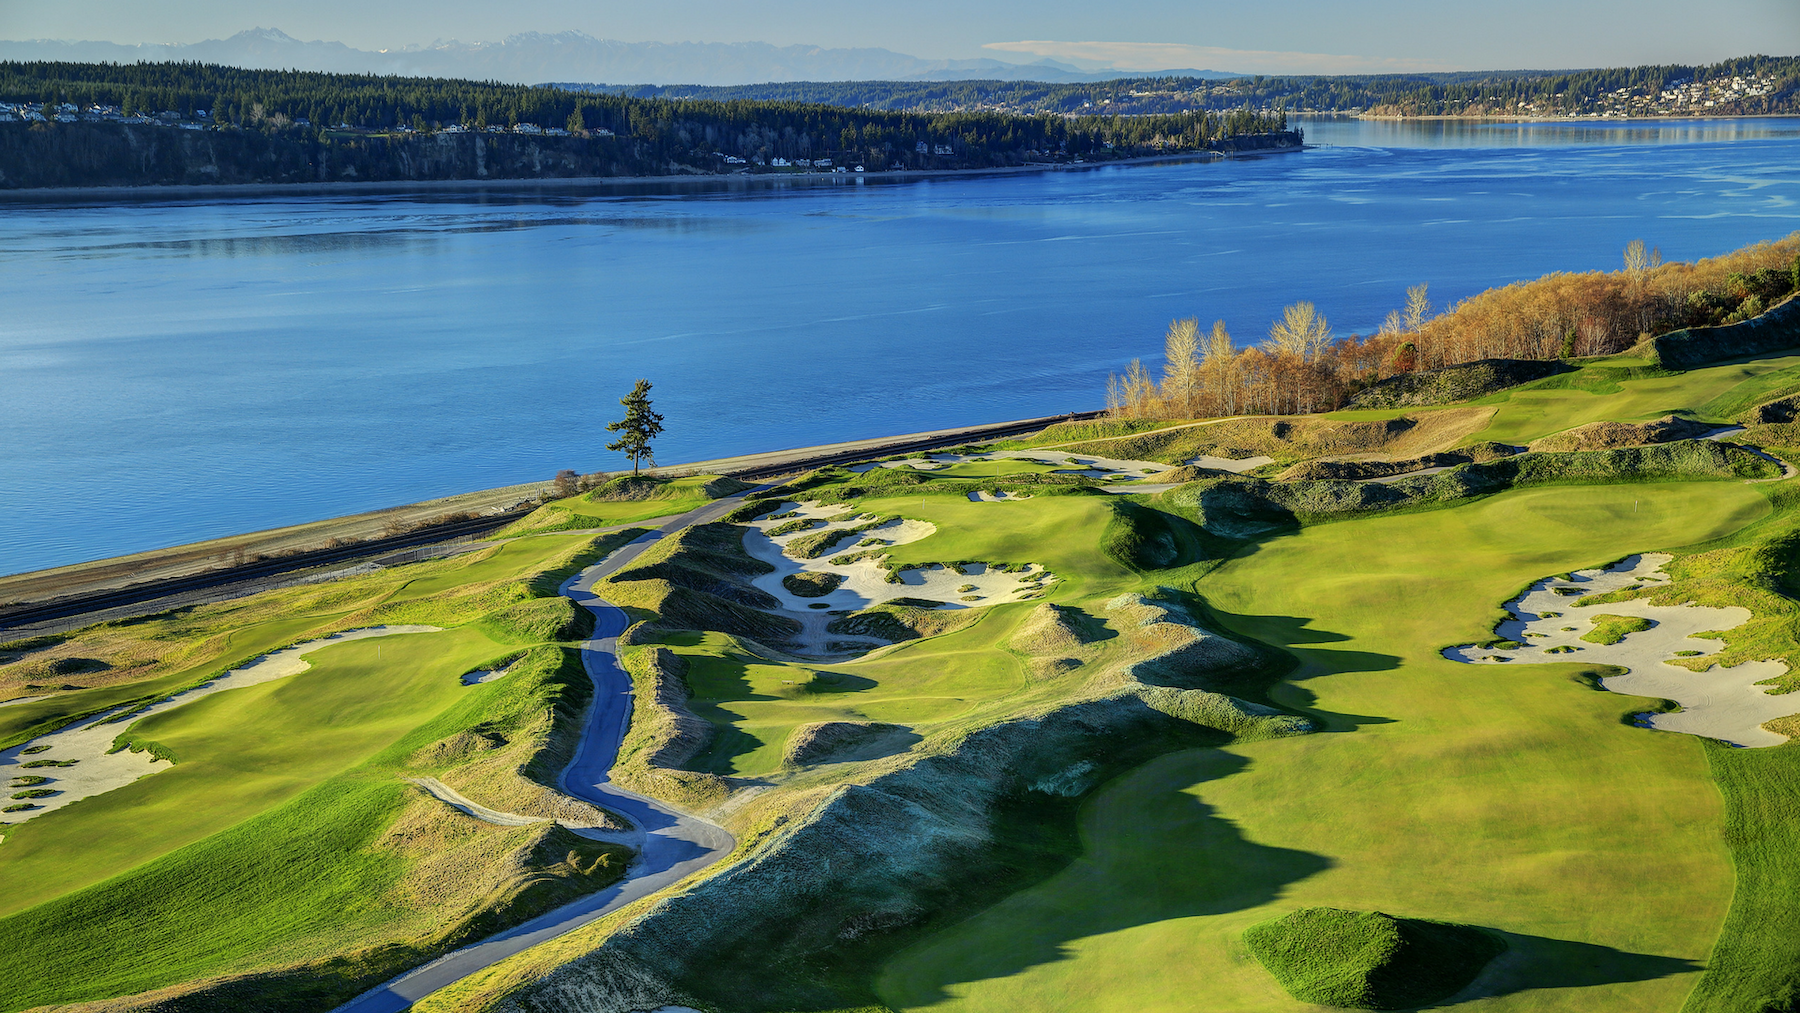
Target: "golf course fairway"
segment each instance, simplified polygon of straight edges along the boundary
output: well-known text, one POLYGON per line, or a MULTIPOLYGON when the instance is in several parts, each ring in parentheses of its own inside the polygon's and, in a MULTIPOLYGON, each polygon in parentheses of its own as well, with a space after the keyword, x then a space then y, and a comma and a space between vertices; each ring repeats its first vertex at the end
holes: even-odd
POLYGON ((1483 1009, 1580 1011, 1678 1009, 1709 953, 1732 895, 1733 866, 1717 831, 1722 807, 1698 739, 1645 733, 1620 721, 1634 701, 1588 688, 1575 665, 1475 668, 1442 659, 1442 646, 1487 637, 1498 604, 1541 575, 1723 536, 1768 514, 1769 500, 1752 485, 1672 483, 1518 490, 1455 509, 1327 523, 1265 542, 1200 579, 1196 587, 1234 632, 1291 650, 1304 666, 1272 695, 1322 723, 1326 733, 1165 756, 1104 786, 1081 808, 1082 857, 1058 875, 897 956, 882 973, 879 994, 896 1010, 998 1011, 1037 1007, 1129 1011, 1280 1011, 1299 1009, 1237 940, 1247 926, 1302 906, 1337 906, 1474 924, 1504 933, 1510 946, 1492 972, 1521 986, 1483 1001, 1483 1009))

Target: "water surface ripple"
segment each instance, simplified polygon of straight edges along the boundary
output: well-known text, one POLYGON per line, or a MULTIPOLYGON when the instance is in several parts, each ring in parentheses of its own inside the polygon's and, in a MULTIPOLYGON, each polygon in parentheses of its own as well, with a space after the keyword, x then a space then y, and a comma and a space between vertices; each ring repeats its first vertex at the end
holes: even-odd
POLYGON ((0 203, 0 266, 7 284, 0 332, 0 573, 22 571, 548 477, 558 468, 617 469, 600 427, 635 377, 650 377, 668 424, 658 455, 670 462, 1100 406, 1106 377, 1136 356, 1154 357, 1170 317, 1224 318, 1241 342, 1260 340, 1283 303, 1313 299, 1341 332, 1372 329, 1421 280, 1440 302, 1553 270, 1614 268, 1627 241, 1642 237, 1673 258, 1699 257, 1800 230, 1800 131, 1790 119, 1620 131, 1612 124, 1477 133, 1337 122, 1311 125, 1309 139, 1327 143, 1299 155, 1024 175, 778 187, 580 187, 0 203))

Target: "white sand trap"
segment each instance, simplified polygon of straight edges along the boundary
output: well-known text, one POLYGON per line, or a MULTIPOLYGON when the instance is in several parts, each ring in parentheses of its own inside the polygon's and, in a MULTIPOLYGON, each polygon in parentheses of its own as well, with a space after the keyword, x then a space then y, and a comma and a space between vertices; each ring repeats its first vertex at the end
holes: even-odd
POLYGON ((833 505, 786 503, 767 516, 749 523, 743 541, 748 554, 775 567, 774 572, 754 578, 751 584, 777 598, 782 612, 800 621, 805 629, 795 640, 805 651, 824 653, 827 643, 860 644, 870 649, 886 642, 825 633, 832 614, 854 611, 902 597, 940 602, 939 608, 969 608, 1018 601, 1042 591, 1046 581, 1055 579, 1041 566, 1033 563, 1016 572, 999 571, 981 563, 962 564, 961 570, 942 563, 898 572, 899 583, 888 582, 888 570, 879 563, 893 546, 916 542, 935 533, 935 525, 912 519, 891 520, 876 527, 844 537, 831 550, 814 559, 798 559, 784 550, 795 539, 826 530, 843 530, 867 523, 872 519, 855 508, 833 505), (803 571, 840 576, 841 583, 826 595, 810 598, 792 594, 783 579, 803 571), (772 538, 767 532, 797 517, 822 519, 828 523, 772 538), (834 564, 832 558, 869 553, 853 562, 834 564))
POLYGON ((1006 502, 1030 499, 1031 495, 1027 493, 1017 493, 1004 491, 997 492, 975 491, 968 493, 968 498, 974 502, 1006 502))
POLYGON ((1191 466, 1231 472, 1240 474, 1261 466, 1273 463, 1273 458, 1266 456, 1254 456, 1242 459, 1231 459, 1205 455, 1190 458, 1186 463, 1191 466))
MULTIPOLYGON (((445 804, 483 822, 503 826, 526 826, 550 821, 545 817, 535 817, 495 810, 469 799, 434 777, 401 778, 415 785, 445 804)), ((554 823, 588 839, 627 843, 642 847, 644 833, 641 829, 627 830, 615 830, 588 824, 556 819, 554 823)))
MULTIPOLYGON (((36 809, 0 814, 0 824, 20 823, 59 809, 69 804, 128 785, 142 777, 173 766, 146 753, 110 752, 116 737, 141 718, 173 709, 218 692, 254 686, 303 672, 311 666, 302 655, 336 644, 382 636, 440 631, 439 627, 414 625, 377 626, 344 632, 267 654, 202 685, 157 702, 126 721, 111 723, 108 719, 121 713, 116 709, 0 752, 0 776, 7 785, 15 778, 31 775, 52 778, 49 782, 32 787, 53 790, 55 795, 28 800, 36 809), (75 761, 71 766, 24 767, 28 764, 44 760, 75 761), (47 749, 25 753, 44 745, 47 749)), ((16 804, 9 797, 21 787, 5 791, 6 804, 16 804)))
POLYGON ((492 682, 509 675, 516 662, 497 669, 490 669, 474 670, 464 674, 461 678, 463 685, 474 685, 492 682))
POLYGON ((1752 617, 1741 607, 1655 606, 1647 598, 1578 607, 1580 597, 1641 585, 1648 589, 1669 581, 1660 568, 1672 558, 1664 553, 1629 557, 1607 569, 1576 571, 1569 579, 1547 578, 1532 585, 1525 594, 1505 606, 1514 617, 1498 625, 1497 636, 1523 644, 1517 649, 1484 648, 1472 645, 1446 649, 1445 657, 1467 663, 1540 662, 1591 662, 1626 668, 1627 673, 1602 680, 1605 689, 1623 694, 1673 700, 1682 706, 1676 713, 1643 715, 1639 722, 1649 727, 1707 737, 1746 747, 1780 746, 1788 738, 1760 727, 1765 722, 1800 712, 1800 693, 1771 695, 1761 682, 1784 675, 1787 666, 1774 661, 1751 662, 1727 669, 1715 667, 1699 673, 1665 663, 1679 652, 1696 652, 1688 657, 1714 655, 1725 647, 1721 640, 1696 638, 1695 633, 1733 629, 1752 617), (1616 644, 1604 646, 1579 639, 1595 627, 1592 617, 1601 614, 1640 617, 1655 623, 1649 630, 1627 634, 1616 644))

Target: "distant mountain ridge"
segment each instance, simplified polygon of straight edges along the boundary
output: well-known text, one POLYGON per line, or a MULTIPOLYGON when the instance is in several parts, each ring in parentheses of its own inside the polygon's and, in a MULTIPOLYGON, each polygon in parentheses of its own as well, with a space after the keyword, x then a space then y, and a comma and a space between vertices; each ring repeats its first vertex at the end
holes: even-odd
POLYGON ((879 48, 838 48, 760 43, 625 42, 599 39, 578 31, 515 34, 497 42, 435 41, 427 45, 380 51, 359 50, 338 42, 300 41, 277 29, 256 28, 225 38, 185 44, 122 44, 107 42, 42 40, 0 41, 0 60, 134 63, 168 61, 192 61, 256 69, 288 69, 340 73, 462 78, 524 84, 552 81, 584 81, 628 84, 721 86, 802 81, 947 81, 972 79, 1069 83, 1156 76, 1227 78, 1237 75, 1207 70, 1176 70, 1151 72, 1087 71, 1049 59, 1023 65, 990 59, 928 60, 879 48))

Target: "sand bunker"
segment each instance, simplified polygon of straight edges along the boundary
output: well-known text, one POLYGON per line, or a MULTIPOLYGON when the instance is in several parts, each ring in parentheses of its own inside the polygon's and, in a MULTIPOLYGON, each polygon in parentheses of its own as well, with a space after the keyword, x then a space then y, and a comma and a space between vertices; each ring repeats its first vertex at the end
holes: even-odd
POLYGON ((1603 679, 1604 689, 1623 694, 1672 700, 1682 707, 1676 713, 1640 715, 1640 724, 1654 728, 1703 736, 1747 747, 1779 746, 1788 738, 1760 727, 1766 722, 1800 712, 1800 693, 1772 695, 1759 683, 1785 674, 1787 666, 1775 661, 1750 662, 1731 668, 1697 672, 1665 663, 1676 656, 1703 657, 1722 651, 1723 641, 1696 637, 1699 633, 1731 629, 1748 621, 1752 614, 1740 607, 1655 606, 1646 598, 1577 607, 1580 597, 1639 586, 1651 588, 1670 581, 1660 568, 1672 558, 1664 553, 1630 557, 1605 569, 1577 571, 1568 578, 1547 578, 1532 585, 1525 594, 1505 606, 1514 617, 1498 625, 1497 636, 1523 645, 1508 650, 1468 645, 1445 650, 1448 659, 1469 663, 1589 661, 1628 669, 1627 673, 1603 679), (1649 629, 1625 634, 1616 644, 1605 645, 1582 640, 1601 615, 1643 618, 1654 624, 1649 629))
POLYGON ((749 523, 743 541, 748 554, 775 567, 774 572, 754 578, 751 584, 778 599, 781 612, 801 622, 805 630, 794 639, 804 652, 839 653, 844 649, 872 649, 888 642, 870 638, 827 634, 825 628, 834 617, 896 599, 936 602, 943 609, 969 608, 1022 600, 1040 594, 1052 576, 1040 565, 1030 564, 1009 573, 981 563, 935 563, 896 572, 899 583, 890 582, 890 571, 880 563, 892 547, 918 541, 936 532, 934 525, 911 519, 880 520, 851 506, 786 502, 769 515, 749 523), (841 579, 835 588, 820 596, 802 596, 792 593, 785 578, 803 572, 831 574, 841 579), (790 549, 794 542, 830 531, 851 532, 815 558, 805 558, 790 549), (812 520, 812 525, 771 537, 770 531, 812 520))
MULTIPOLYGON (((6 785, 26 776, 49 778, 47 782, 30 787, 55 793, 27 801, 37 808, 0 814, 0 824, 20 823, 59 809, 73 802, 114 790, 173 765, 146 753, 110 752, 116 737, 137 720, 193 702, 214 693, 253 686, 300 673, 311 667, 303 656, 315 650, 349 641, 409 633, 439 632, 438 626, 399 625, 373 627, 343 632, 264 655, 205 684, 156 702, 122 722, 109 720, 121 716, 122 709, 111 711, 0 752, 0 775, 6 785)), ((6 804, 20 804, 9 797, 20 788, 6 790, 6 804)))

